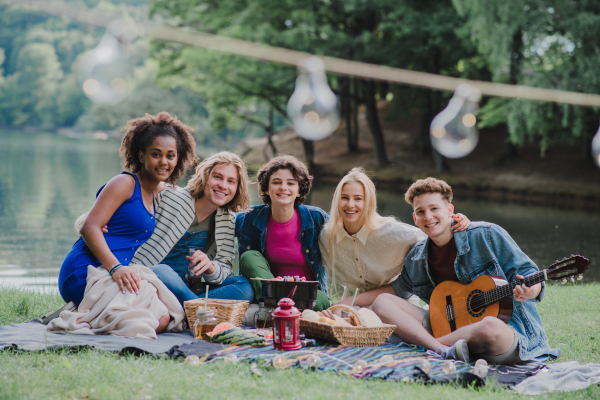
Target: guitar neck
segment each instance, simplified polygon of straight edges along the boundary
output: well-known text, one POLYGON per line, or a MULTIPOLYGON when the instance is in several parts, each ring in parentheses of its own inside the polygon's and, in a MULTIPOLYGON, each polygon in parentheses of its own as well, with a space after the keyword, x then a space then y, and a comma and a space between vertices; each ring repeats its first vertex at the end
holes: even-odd
POLYGON ((515 281, 503 286, 498 287, 489 291, 485 292, 484 296, 485 300, 485 306, 487 306, 506 298, 512 297, 514 288, 518 285, 525 284, 528 288, 546 280, 546 277, 543 271, 540 272, 530 275, 522 279, 515 281))

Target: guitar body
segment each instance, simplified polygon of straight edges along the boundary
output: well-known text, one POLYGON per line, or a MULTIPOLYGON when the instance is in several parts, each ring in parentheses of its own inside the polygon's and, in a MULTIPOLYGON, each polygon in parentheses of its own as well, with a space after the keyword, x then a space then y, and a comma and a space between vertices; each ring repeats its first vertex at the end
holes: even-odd
POLYGON ((494 276, 481 275, 468 285, 456 282, 446 281, 436 286, 431 296, 429 313, 434 337, 438 338, 448 334, 460 328, 480 321, 487 316, 497 317, 507 323, 512 318, 513 304, 512 298, 507 298, 483 307, 477 307, 477 301, 481 302, 484 293, 501 286, 508 285, 507 281, 502 278, 494 276))

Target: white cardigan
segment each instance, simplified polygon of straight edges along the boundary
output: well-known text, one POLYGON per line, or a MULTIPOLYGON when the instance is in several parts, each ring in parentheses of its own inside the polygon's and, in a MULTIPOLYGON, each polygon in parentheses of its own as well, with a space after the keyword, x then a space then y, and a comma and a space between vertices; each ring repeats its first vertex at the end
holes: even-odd
MULTIPOLYGON (((187 189, 176 186, 168 185, 166 189, 160 192, 156 199, 156 217, 154 234, 138 248, 131 263, 149 266, 160 264, 174 246, 183 236, 192 223, 195 217, 195 201, 187 189)), ((217 269, 213 274, 203 274, 207 283, 220 285, 228 276, 232 275, 232 262, 234 255, 235 213, 218 208, 215 220, 215 241, 213 246, 205 252, 217 269)))

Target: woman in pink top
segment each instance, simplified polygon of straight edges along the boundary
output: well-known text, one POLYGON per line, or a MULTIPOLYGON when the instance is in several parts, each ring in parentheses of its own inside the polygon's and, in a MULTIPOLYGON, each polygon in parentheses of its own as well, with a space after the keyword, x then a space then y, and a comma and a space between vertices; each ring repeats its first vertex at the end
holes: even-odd
MULTIPOLYGON (((265 204, 252 207, 250 211, 238 214, 236 220, 236 235, 238 239, 239 263, 240 273, 248 278, 257 278, 270 279, 276 276, 299 276, 311 280, 319 281, 319 288, 314 309, 321 310, 329 307, 330 303, 326 293, 326 275, 321 259, 318 241, 321 230, 328 217, 327 213, 318 207, 306 206, 302 204, 312 185, 312 179, 304 163, 292 156, 281 156, 273 159, 263 166, 258 172, 259 194, 265 204)), ((262 285, 259 280, 251 280, 256 300, 261 297, 262 285)))

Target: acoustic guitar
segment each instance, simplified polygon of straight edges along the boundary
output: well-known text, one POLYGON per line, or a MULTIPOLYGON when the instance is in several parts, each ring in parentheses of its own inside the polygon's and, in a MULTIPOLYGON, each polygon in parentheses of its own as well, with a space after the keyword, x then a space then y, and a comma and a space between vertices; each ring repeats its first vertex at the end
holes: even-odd
POLYGON ((571 255, 571 257, 556 262, 546 269, 528 276, 509 284, 505 279, 495 276, 480 275, 468 285, 451 281, 444 282, 436 286, 431 296, 429 313, 434 337, 438 338, 470 324, 480 321, 487 316, 496 317, 507 323, 512 319, 513 305, 513 290, 515 286, 524 284, 529 287, 549 279, 554 280, 561 280, 563 284, 567 282, 568 277, 574 283, 576 274, 578 280, 583 278, 583 273, 588 269, 589 259, 579 255, 571 255))

